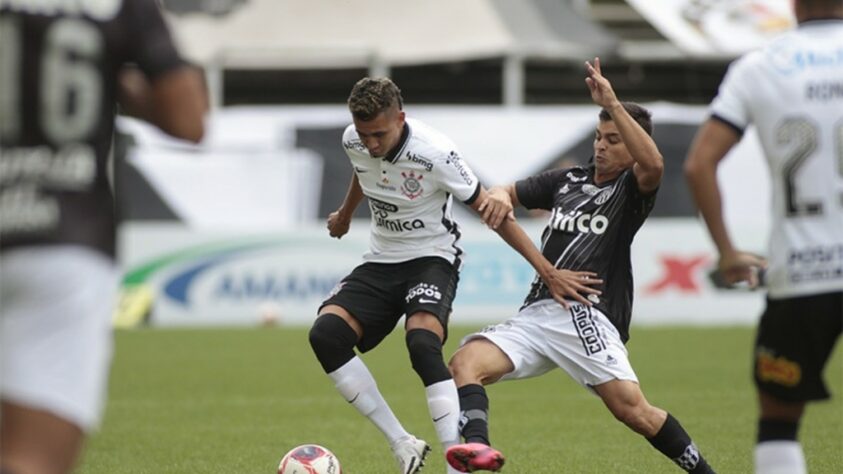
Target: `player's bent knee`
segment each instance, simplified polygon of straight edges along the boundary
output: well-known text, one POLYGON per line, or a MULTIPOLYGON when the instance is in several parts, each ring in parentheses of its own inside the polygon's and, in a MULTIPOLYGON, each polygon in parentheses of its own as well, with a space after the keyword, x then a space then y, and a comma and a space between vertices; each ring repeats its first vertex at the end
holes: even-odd
POLYGON ((358 339, 357 333, 352 329, 344 319, 337 315, 330 313, 325 313, 317 318, 309 333, 309 342, 316 356, 326 373, 330 373, 343 366, 354 357, 354 347, 358 339))
POLYGON ((442 354, 442 343, 438 335, 426 329, 414 329, 407 332, 406 339, 406 343, 413 367, 422 380, 425 386, 428 386, 451 378, 451 374, 444 362, 442 354))

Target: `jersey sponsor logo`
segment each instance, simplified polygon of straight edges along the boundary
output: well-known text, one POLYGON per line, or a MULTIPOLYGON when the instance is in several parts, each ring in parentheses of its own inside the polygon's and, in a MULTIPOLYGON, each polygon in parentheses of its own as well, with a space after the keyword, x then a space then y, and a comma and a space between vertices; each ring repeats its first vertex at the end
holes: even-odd
POLYGON ((376 226, 395 232, 402 232, 425 228, 424 222, 420 219, 406 220, 394 219, 390 219, 390 212, 395 212, 399 210, 395 205, 374 199, 370 198, 369 202, 373 220, 376 226))
POLYGON ((608 218, 600 214, 592 214, 576 212, 572 214, 564 212, 561 208, 554 208, 550 220, 550 225, 553 229, 565 232, 574 233, 591 233, 600 235, 604 233, 608 227, 609 223, 608 218))
POLYGON ((796 386, 801 380, 801 366, 796 362, 790 360, 782 356, 776 357, 774 353, 763 348, 759 348, 757 353, 756 372, 757 376, 763 382, 769 382, 789 387, 796 386))
POLYGON ((8 8, 13 11, 20 11, 35 15, 44 15, 53 16, 63 14, 75 15, 80 14, 84 14, 98 21, 108 21, 116 16, 124 0, 90 0, 86 1, 74 0, 53 0, 45 2, 34 2, 30 0, 3 0, 0 3, 4 8, 8 8))
POLYGON ((369 198, 370 206, 372 206, 374 213, 374 209, 389 212, 396 212, 400 209, 396 205, 373 198, 369 198))
POLYGON ((791 249, 787 260, 789 280, 793 283, 840 279, 843 275, 843 245, 833 245, 826 246, 816 246, 799 249, 791 249))
POLYGON ((413 299, 418 297, 419 303, 439 303, 442 297, 442 294, 437 285, 429 283, 422 282, 410 289, 405 297, 405 301, 408 303, 413 299))
POLYGON ((602 351, 606 348, 605 343, 601 337, 592 317, 591 313, 588 307, 580 304, 575 304, 571 306, 571 312, 574 324, 585 351, 586 355, 590 356, 598 353, 602 351))
POLYGON ((429 160, 417 154, 411 152, 407 152, 407 157, 408 161, 410 161, 420 165, 424 167, 427 172, 431 172, 433 167, 433 163, 429 160))
POLYGON ((61 216, 60 197, 48 191, 88 192, 96 179, 97 167, 95 150, 88 144, 70 144, 53 151, 46 146, 11 148, 0 151, 0 235, 6 236, 18 233, 49 232, 58 226, 61 216))
POLYGON ((367 152, 367 150, 360 140, 348 140, 343 142, 344 148, 361 152, 367 152))
POLYGON ((839 48, 834 51, 826 51, 807 49, 800 49, 789 43, 779 42, 771 52, 772 65, 782 74, 787 75, 799 73, 808 69, 817 69, 838 68, 843 67, 843 48, 839 48))
POLYGON ((451 151, 447 159, 446 158, 446 163, 454 166, 466 184, 470 186, 474 183, 471 173, 467 170, 465 166, 462 162, 461 158, 456 151, 451 151))
POLYGON ((424 190, 421 183, 423 179, 423 175, 417 175, 412 170, 409 173, 401 172, 402 177, 404 177, 404 181, 401 186, 401 192, 410 199, 412 200, 420 196, 424 190))

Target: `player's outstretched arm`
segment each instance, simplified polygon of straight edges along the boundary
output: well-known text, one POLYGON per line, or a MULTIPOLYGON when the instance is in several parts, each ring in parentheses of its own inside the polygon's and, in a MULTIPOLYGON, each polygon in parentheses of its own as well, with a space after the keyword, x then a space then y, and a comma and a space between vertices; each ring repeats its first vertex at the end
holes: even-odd
POLYGON ((327 226, 330 236, 339 239, 348 232, 353 214, 364 196, 363 192, 356 174, 352 174, 352 176, 347 193, 342 204, 338 210, 328 215, 327 226))
MULTIPOLYGON (((602 285, 602 280, 596 278, 596 273, 585 271, 572 271, 561 269, 556 269, 540 252, 517 222, 514 217, 502 218, 499 226, 493 228, 510 246, 521 254, 533 267, 548 287, 555 300, 565 308, 569 307, 566 297, 590 306, 592 304, 585 298, 590 294, 601 294, 600 290, 594 289, 592 285, 602 285)), ((480 194, 471 206, 479 215, 483 216, 482 205, 490 201, 490 193, 481 187, 480 194)), ((504 216, 511 215, 512 208, 510 204, 507 211, 503 213, 504 216)))
POLYGON ((643 193, 654 191, 660 184, 663 174, 663 158, 656 144, 650 135, 630 116, 617 97, 609 80, 602 75, 599 58, 594 58, 594 64, 585 62, 588 76, 585 80, 590 92, 593 101, 608 112, 617 127, 625 145, 635 162, 633 169, 638 185, 639 190, 643 193))
POLYGON ((153 124, 172 136, 198 143, 204 135, 204 116, 208 109, 207 91, 201 71, 196 67, 185 65, 162 74, 151 81, 137 68, 127 67, 120 71, 118 82, 118 97, 123 111, 129 115, 140 118, 153 124))
POLYGON ((694 199, 703 217, 710 234, 719 252, 719 268, 725 279, 730 284, 746 280, 752 288, 758 285, 757 269, 767 267, 764 259, 752 254, 738 251, 734 247, 723 217, 721 194, 717 179, 717 168, 720 162, 740 138, 734 130, 717 120, 708 119, 699 130, 692 144, 684 166, 685 174, 694 199))

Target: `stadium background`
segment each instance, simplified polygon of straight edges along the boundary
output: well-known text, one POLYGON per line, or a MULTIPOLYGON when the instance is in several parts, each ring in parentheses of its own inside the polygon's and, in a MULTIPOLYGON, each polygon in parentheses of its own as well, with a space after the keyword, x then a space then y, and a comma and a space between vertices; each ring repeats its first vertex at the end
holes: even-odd
MULTIPOLYGON (((339 242, 328 238, 323 219, 341 203, 351 171, 338 141, 349 118, 343 103, 353 82, 366 75, 390 75, 402 89, 408 112, 450 135, 486 186, 510 182, 545 169, 588 160, 597 112, 585 89, 583 61, 599 56, 620 98, 644 103, 654 111, 655 138, 666 158, 666 172, 656 208, 633 245, 636 292, 631 353, 651 397, 677 412, 723 472, 748 472, 754 414, 748 364, 753 325, 763 306, 763 293, 719 287, 712 273, 717 256, 691 204, 681 168, 690 141, 731 60, 793 25, 788 0, 430 0, 423 2, 372 0, 163 0, 175 36, 188 58, 205 68, 212 101, 208 135, 199 147, 171 140, 137 120, 119 118, 114 171, 120 217, 120 262, 124 271, 122 298, 114 317, 118 332, 106 425, 91 446, 80 472, 269 472, 282 453, 296 444, 316 442, 330 446, 351 473, 392 472, 392 460, 376 433, 339 401, 312 358, 304 335, 322 298, 360 259, 368 240, 368 207, 360 205, 350 234, 339 242)), ((507 472, 674 472, 608 416, 602 406, 565 379, 493 387, 493 408, 505 428, 501 443, 512 455, 507 472), (537 396, 537 410, 559 413, 558 426, 534 415, 513 426, 520 398, 537 396), (525 440, 539 436, 539 445, 559 454, 543 465, 525 456, 525 440), (589 448, 558 449, 558 441, 589 448), (608 444, 615 450, 602 459, 608 444)), ((457 206, 468 255, 452 320, 456 336, 510 315, 519 305, 533 274, 530 267, 464 208, 457 206)), ((768 176, 752 130, 724 166, 727 218, 742 246, 763 253, 768 230, 768 176)), ((432 439, 417 386, 399 342, 365 357, 400 417, 419 434, 432 439)), ((806 449, 816 472, 841 472, 843 368, 839 349, 828 371, 837 400, 814 411, 806 449)), ((523 213, 518 218, 536 239, 543 225, 542 217, 523 213)), ((443 470, 441 459, 433 459, 427 472, 443 470)), ((452 337, 445 351, 452 354, 457 340, 452 337)))

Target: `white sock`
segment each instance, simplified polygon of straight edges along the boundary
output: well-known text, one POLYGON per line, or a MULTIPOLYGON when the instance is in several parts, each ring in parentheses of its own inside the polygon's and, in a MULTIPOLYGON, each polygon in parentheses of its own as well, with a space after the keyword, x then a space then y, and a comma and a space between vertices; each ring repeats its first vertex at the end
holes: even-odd
POLYGON ((398 420, 380 393, 373 377, 368 369, 360 358, 356 356, 347 363, 338 369, 328 374, 334 382, 337 389, 346 400, 380 429, 391 445, 400 439, 410 436, 398 420))
POLYGON ((434 424, 437 435, 444 449, 460 442, 458 425, 460 416, 459 397, 455 383, 452 378, 431 385, 425 388, 429 411, 434 424))
POLYGON ((780 440, 774 441, 765 441, 756 445, 755 452, 755 474, 807 474, 807 469, 803 452, 800 443, 796 441, 780 440))

